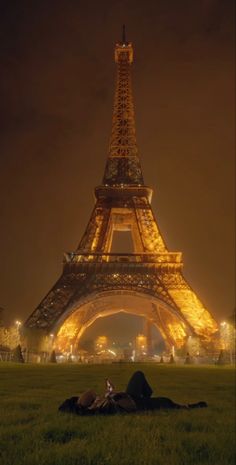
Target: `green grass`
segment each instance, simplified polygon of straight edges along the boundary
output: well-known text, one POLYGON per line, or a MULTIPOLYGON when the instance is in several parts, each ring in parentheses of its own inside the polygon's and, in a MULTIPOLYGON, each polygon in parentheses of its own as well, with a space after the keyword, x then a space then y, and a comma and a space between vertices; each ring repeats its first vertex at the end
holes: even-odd
POLYGON ((0 391, 1 399, 0 422, 0 462, 5 465, 171 465, 231 465, 235 464, 235 409, 234 398, 235 380, 233 368, 220 367, 195 367, 159 366, 154 364, 79 365, 21 365, 0 363, 0 391), (82 417, 58 413, 57 408, 64 399, 90 388, 102 393, 104 388, 104 378, 109 376, 119 390, 124 389, 130 376, 135 369, 142 369, 154 390, 154 395, 167 396, 181 403, 205 400, 209 403, 208 409, 185 411, 167 411, 110 416, 82 417))

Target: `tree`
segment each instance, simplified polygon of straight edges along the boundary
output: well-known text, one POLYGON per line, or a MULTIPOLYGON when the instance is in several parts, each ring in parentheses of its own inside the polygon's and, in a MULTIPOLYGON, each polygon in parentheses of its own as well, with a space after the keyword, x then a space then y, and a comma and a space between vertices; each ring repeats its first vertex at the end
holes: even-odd
POLYGON ((191 364, 192 362, 192 358, 189 353, 190 352, 187 352, 185 362, 183 363, 187 364, 191 364))
POLYGON ((23 363, 24 363, 24 359, 22 353, 21 347, 20 344, 18 344, 13 351, 12 361, 14 362, 23 363))
POLYGON ((6 347, 12 350, 16 348, 21 342, 21 337, 20 330, 21 322, 17 321, 12 325, 9 327, 5 327, 3 326, 3 322, 2 315, 4 310, 0 306, 0 346, 6 347))
POLYGON ((50 358, 50 363, 57 363, 55 350, 54 349, 51 353, 50 358))
POLYGON ((236 331, 236 325, 235 308, 233 314, 228 317, 225 321, 221 322, 220 327, 220 332, 221 346, 224 351, 228 352, 230 360, 230 363, 233 363, 233 361, 235 354, 236 331))
POLYGON ((227 355, 224 350, 221 350, 219 354, 218 360, 217 360, 216 364, 218 365, 222 365, 226 364, 228 360, 227 359, 227 355))

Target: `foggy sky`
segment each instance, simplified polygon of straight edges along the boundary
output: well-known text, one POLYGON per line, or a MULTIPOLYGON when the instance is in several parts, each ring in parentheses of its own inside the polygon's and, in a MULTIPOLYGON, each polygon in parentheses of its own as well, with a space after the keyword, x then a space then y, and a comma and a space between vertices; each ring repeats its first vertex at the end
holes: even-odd
MULTIPOLYGON (((1 113, 0 130, 0 206, 1 236, 0 259, 1 267, 0 304, 9 323, 16 318, 24 320, 33 311, 61 274, 63 251, 75 250, 87 224, 94 202, 93 190, 102 180, 110 134, 115 74, 113 55, 114 44, 120 38, 122 24, 126 22, 128 39, 134 43, 133 84, 138 145, 145 182, 154 189, 153 209, 162 233, 170 250, 183 252, 185 276, 206 306, 218 320, 231 315, 234 307, 234 114, 235 107, 234 74, 234 2, 230 0, 177 0, 86 1, 74 0, 8 1, 0 0, 1 113)), ((117 331, 123 331, 122 318, 116 325, 117 331)), ((104 321, 104 333, 108 332, 108 321, 104 321)))

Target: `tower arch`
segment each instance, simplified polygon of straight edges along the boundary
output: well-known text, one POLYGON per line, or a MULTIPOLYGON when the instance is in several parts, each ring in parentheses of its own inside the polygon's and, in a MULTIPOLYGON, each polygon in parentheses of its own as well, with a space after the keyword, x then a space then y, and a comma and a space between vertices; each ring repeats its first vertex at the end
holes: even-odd
POLYGON ((71 306, 63 316, 52 329, 55 337, 54 343, 60 351, 76 345, 87 328, 95 322, 97 318, 101 318, 113 315, 122 312, 146 318, 151 323, 155 326, 162 336, 167 346, 172 346, 181 347, 189 335, 194 334, 188 323, 178 311, 158 298, 139 291, 132 291, 112 290, 114 291, 98 292, 89 295, 86 299, 82 299, 78 302, 71 306))

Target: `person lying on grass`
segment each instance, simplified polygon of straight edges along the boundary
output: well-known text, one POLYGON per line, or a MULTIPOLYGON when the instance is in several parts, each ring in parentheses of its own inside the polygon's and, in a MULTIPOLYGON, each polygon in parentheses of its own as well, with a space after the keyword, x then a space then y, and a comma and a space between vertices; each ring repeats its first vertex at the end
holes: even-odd
POLYGON ((150 411, 164 409, 185 409, 202 408, 207 407, 207 403, 202 401, 194 404, 178 404, 166 397, 151 397, 153 392, 142 371, 136 371, 132 376, 128 384, 125 392, 116 392, 112 383, 107 378, 106 383, 106 393, 102 396, 97 396, 95 392, 91 390, 85 392, 79 397, 72 397, 64 401, 59 407, 59 411, 62 412, 74 413, 80 415, 106 414, 125 413, 140 411, 150 411))

